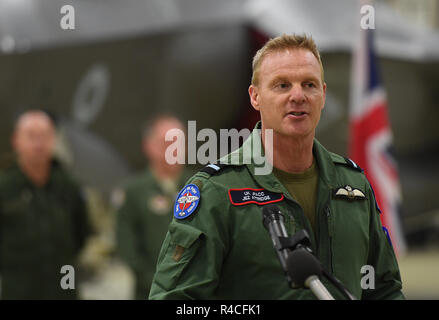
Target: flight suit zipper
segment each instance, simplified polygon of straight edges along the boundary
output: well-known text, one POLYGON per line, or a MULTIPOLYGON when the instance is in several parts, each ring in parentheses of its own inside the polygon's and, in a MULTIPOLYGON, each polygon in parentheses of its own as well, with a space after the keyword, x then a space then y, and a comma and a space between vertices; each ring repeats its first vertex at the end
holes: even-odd
POLYGON ((315 253, 318 247, 316 240, 315 233, 311 226, 310 222, 304 214, 303 209, 298 202, 284 193, 285 197, 293 203, 298 209, 298 211, 293 210, 288 212, 288 221, 285 222, 290 226, 291 230, 290 234, 291 236, 301 229, 307 230, 310 238, 311 248, 315 253), (300 214, 294 215, 294 212, 300 212, 300 214))
POLYGON ((324 210, 326 221, 328 233, 329 245, 329 259, 328 263, 330 267, 330 272, 332 273, 334 272, 333 261, 333 238, 332 229, 331 218, 332 220, 331 211, 329 205, 329 203, 327 203, 324 210))

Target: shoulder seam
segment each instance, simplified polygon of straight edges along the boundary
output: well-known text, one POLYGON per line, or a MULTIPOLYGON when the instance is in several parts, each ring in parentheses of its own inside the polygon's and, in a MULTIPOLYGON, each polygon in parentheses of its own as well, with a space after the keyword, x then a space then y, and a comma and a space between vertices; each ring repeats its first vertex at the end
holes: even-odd
POLYGON ((346 157, 344 157, 345 160, 348 165, 358 171, 362 173, 365 171, 352 160, 346 157))
POLYGON ((217 163, 215 164, 209 164, 199 171, 199 172, 203 172, 209 174, 207 175, 212 176, 220 172, 223 168, 227 166, 227 164, 217 163))
POLYGON ((340 164, 346 166, 362 173, 364 173, 364 170, 352 160, 346 157, 333 153, 331 153, 331 157, 334 163, 336 164, 340 164))

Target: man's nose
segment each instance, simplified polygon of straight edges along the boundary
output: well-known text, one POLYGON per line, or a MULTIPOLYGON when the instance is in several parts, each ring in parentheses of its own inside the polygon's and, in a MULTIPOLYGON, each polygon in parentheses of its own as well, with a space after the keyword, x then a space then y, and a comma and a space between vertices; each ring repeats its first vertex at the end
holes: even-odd
POLYGON ((293 85, 291 89, 289 101, 298 104, 301 104, 305 102, 305 97, 303 89, 300 85, 293 85))

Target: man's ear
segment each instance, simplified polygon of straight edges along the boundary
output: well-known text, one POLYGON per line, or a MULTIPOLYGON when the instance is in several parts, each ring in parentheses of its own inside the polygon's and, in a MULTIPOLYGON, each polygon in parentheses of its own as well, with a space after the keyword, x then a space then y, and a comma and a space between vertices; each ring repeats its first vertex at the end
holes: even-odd
POLYGON ((248 90, 250 98, 250 101, 254 109, 258 111, 260 110, 259 98, 258 89, 256 86, 252 85, 250 85, 248 90))
POLYGON ((322 110, 325 106, 326 96, 326 92, 327 86, 325 82, 323 84, 323 101, 322 110))

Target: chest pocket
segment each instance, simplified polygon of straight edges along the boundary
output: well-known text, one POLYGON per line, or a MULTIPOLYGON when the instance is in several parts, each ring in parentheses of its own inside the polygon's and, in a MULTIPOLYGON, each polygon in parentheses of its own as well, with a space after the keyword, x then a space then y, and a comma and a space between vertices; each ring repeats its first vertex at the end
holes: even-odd
POLYGON ((158 271, 154 280, 162 287, 167 290, 171 290, 174 289, 182 273, 187 267, 189 263, 195 255, 199 248, 200 244, 204 237, 204 233, 197 229, 189 225, 181 223, 171 223, 169 227, 169 232, 166 238, 158 260, 158 271))
POLYGON ((367 264, 367 260, 369 249, 370 204, 364 192, 359 189, 339 188, 344 189, 337 194, 338 188, 334 192, 330 202, 328 218, 328 225, 332 246, 332 250, 333 266, 335 274, 346 272, 346 265, 350 265, 347 269, 351 272, 359 273, 361 266, 367 264), (354 190, 358 190, 358 192, 353 193, 354 190))
POLYGON ((167 216, 171 215, 173 201, 168 197, 164 195, 162 195, 158 193, 146 199, 146 200, 143 204, 142 210, 146 215, 149 211, 150 212, 156 215, 163 216, 167 216))

